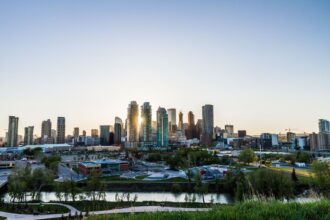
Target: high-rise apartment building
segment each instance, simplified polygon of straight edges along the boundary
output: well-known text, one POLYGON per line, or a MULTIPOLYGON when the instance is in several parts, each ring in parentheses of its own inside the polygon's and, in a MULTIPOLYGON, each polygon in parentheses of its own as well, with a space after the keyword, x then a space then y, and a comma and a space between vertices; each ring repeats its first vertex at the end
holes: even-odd
POLYGON ((198 119, 195 127, 196 129, 196 138, 200 139, 203 131, 203 121, 200 119, 198 119))
POLYGON ((66 132, 65 117, 58 117, 57 120, 57 140, 56 142, 57 144, 61 144, 65 143, 65 136, 66 132))
POLYGON ((24 132, 25 130, 24 135, 24 145, 32 145, 34 143, 33 140, 34 126, 28 126, 30 127, 25 127, 24 132))
POLYGON ((110 137, 110 125, 101 125, 100 128, 100 145, 105 146, 109 145, 110 143, 109 139, 110 137))
POLYGON ((157 146, 160 147, 167 147, 169 143, 169 139, 168 122, 168 115, 165 108, 163 108, 159 107, 157 111, 157 146))
POLYGON ((52 137, 52 123, 50 119, 43 121, 41 127, 41 143, 44 144, 50 144, 54 143, 54 139, 52 137))
POLYGON ((185 131, 186 138, 189 139, 193 139, 197 137, 196 133, 195 124, 195 120, 194 115, 192 111, 189 111, 188 114, 188 127, 185 131))
POLYGON ((327 120, 323 119, 319 119, 319 132, 322 133, 330 133, 330 122, 327 120))
POLYGON ((179 112, 179 121, 178 126, 179 130, 183 131, 183 113, 181 112, 179 112))
POLYGON ((122 128, 123 123, 122 121, 119 117, 115 117, 114 132, 114 143, 115 145, 119 145, 121 144, 122 128))
POLYGON ((287 142, 292 143, 294 143, 296 138, 296 134, 291 132, 287 132, 287 142))
POLYGON ((9 147, 13 147, 18 146, 18 124, 19 118, 14 116, 9 116, 8 134, 7 141, 7 146, 9 147))
MULTIPOLYGON (((134 144, 134 143, 138 143, 139 139, 138 130, 138 125, 139 109, 138 105, 136 101, 132 101, 129 105, 127 111, 127 141, 134 144)), ((131 144, 130 146, 132 146, 131 144)))
POLYGON ((91 137, 96 138, 99 136, 98 131, 98 129, 91 129, 91 137))
POLYGON ((214 114, 213 105, 206 105, 202 107, 203 126, 202 143, 206 145, 211 145, 212 143, 213 138, 214 120, 214 114))
POLYGON ((225 130, 229 136, 233 135, 234 133, 234 126, 232 125, 225 125, 225 130))
POLYGON ((80 134, 79 129, 79 127, 75 127, 74 129, 73 136, 75 139, 78 139, 80 134))
POLYGON ((145 102, 141 107, 141 118, 140 133, 141 141, 144 142, 151 142, 152 140, 152 108, 149 102, 145 102))
POLYGON ((176 116, 176 109, 174 108, 169 109, 167 110, 169 121, 169 131, 170 133, 174 133, 175 132, 177 127, 176 116))

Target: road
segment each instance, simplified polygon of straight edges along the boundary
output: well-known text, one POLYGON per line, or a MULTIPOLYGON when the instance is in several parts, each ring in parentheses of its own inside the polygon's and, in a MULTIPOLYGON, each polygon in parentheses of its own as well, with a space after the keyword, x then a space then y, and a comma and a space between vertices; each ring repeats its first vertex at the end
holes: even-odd
MULTIPOLYGON (((113 214, 137 213, 150 212, 186 212, 207 211, 211 209, 205 208, 178 208, 172 207, 150 206, 141 206, 139 207, 134 207, 118 209, 99 211, 90 212, 89 215, 113 214)), ((15 214, 12 213, 0 212, 0 216, 2 216, 8 219, 9 220, 31 220, 44 219, 61 218, 62 214, 35 215, 15 214)), ((56 203, 43 203, 46 204, 54 204, 61 205, 66 207, 70 210, 71 214, 71 215, 75 215, 77 211, 79 215, 81 211, 79 211, 73 207, 68 205, 56 203)), ((68 217, 69 212, 63 215, 68 217)), ((82 214, 85 215, 85 213, 82 214)))

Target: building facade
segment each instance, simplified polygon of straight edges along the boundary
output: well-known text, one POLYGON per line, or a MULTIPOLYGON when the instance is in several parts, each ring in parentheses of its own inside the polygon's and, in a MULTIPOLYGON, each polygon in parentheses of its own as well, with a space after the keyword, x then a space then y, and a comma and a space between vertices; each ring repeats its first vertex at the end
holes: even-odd
POLYGON ((179 118, 178 129, 182 131, 183 131, 183 113, 181 112, 179 112, 179 118))
POLYGON ((167 147, 169 143, 169 139, 168 120, 168 115, 165 108, 163 108, 159 107, 157 111, 157 146, 160 147, 167 147))
POLYGON ((140 136, 140 141, 145 142, 151 142, 152 140, 152 108, 149 102, 145 102, 141 107, 141 117, 140 136))
POLYGON ((41 144, 54 144, 54 140, 55 140, 52 136, 52 123, 50 119, 43 121, 41 127, 41 144))
POLYGON ((14 147, 18 146, 18 126, 19 118, 14 116, 9 116, 8 134, 7 139, 7 146, 10 147, 14 147))
POLYGON ((110 143, 110 125, 101 125, 100 128, 100 145, 105 146, 109 145, 110 143))
POLYGON ((174 133, 175 132, 177 127, 176 116, 176 110, 175 108, 171 108, 167 110, 169 123, 169 131, 170 133, 174 133))
POLYGON ((129 105, 127 111, 127 146, 130 147, 136 147, 139 141, 138 122, 139 113, 139 109, 138 105, 136 101, 132 101, 129 105))
POLYGON ((323 119, 319 119, 319 132, 322 133, 330 133, 330 122, 327 120, 323 119))
POLYGON ((123 122, 122 121, 119 117, 115 117, 114 132, 114 143, 115 145, 119 145, 121 144, 122 130, 122 126, 123 122))
POLYGON ((213 105, 204 105, 202 108, 203 130, 201 143, 205 145, 211 145, 212 143, 213 138, 214 122, 214 112, 213 105))
POLYGON ((30 145, 34 144, 33 134, 34 132, 34 126, 28 126, 30 127, 25 127, 24 132, 25 130, 24 135, 24 145, 30 145))
POLYGON ((58 117, 57 120, 57 138, 56 136, 57 140, 57 144, 64 144, 65 142, 66 132, 65 132, 66 130, 65 117, 58 117))

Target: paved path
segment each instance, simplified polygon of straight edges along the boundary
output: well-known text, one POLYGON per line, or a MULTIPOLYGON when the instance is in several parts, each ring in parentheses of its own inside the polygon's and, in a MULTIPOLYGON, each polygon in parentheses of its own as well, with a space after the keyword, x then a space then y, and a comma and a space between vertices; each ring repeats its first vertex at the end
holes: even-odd
MULTIPOLYGON (((183 212, 206 211, 211 210, 207 208, 178 208, 172 207, 150 206, 141 206, 139 207, 133 207, 118 209, 99 211, 90 212, 89 214, 91 215, 110 214, 133 213, 133 212, 137 213, 148 212, 174 212, 178 211, 183 212)), ((59 214, 37 215, 31 215, 17 214, 2 212, 0 212, 0 216, 6 217, 9 220, 28 220, 43 219, 60 218, 63 214, 59 214)), ((54 204, 61 205, 66 207, 70 210, 71 214, 71 215, 75 215, 76 211, 80 214, 78 210, 71 206, 63 204, 55 203, 43 203, 46 204, 54 204)), ((68 213, 67 213, 63 216, 67 216, 70 214, 68 213)))

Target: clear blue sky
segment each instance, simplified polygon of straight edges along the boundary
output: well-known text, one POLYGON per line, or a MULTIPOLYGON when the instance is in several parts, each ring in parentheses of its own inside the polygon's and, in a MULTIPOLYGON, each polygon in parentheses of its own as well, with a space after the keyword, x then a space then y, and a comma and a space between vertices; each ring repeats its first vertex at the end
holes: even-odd
POLYGON ((248 0, 186 1, 182 0, 154 1, 115 1, 49 0, 30 1, 0 0, 0 92, 1 96, 0 119, 0 136, 4 136, 4 131, 8 126, 8 115, 20 116, 20 134, 25 126, 34 125, 39 135, 42 120, 50 118, 56 126, 56 116, 65 116, 67 120, 67 133, 72 133, 73 127, 78 126, 82 129, 98 128, 100 124, 113 124, 115 115, 125 119, 128 102, 135 99, 140 106, 143 101, 150 101, 154 111, 160 106, 182 110, 185 114, 191 109, 197 118, 201 118, 201 105, 213 104, 215 108, 215 124, 222 127, 227 123, 235 124, 235 129, 246 129, 251 135, 266 131, 278 133, 288 128, 306 132, 317 131, 317 119, 330 117, 330 1, 312 0, 248 0))

